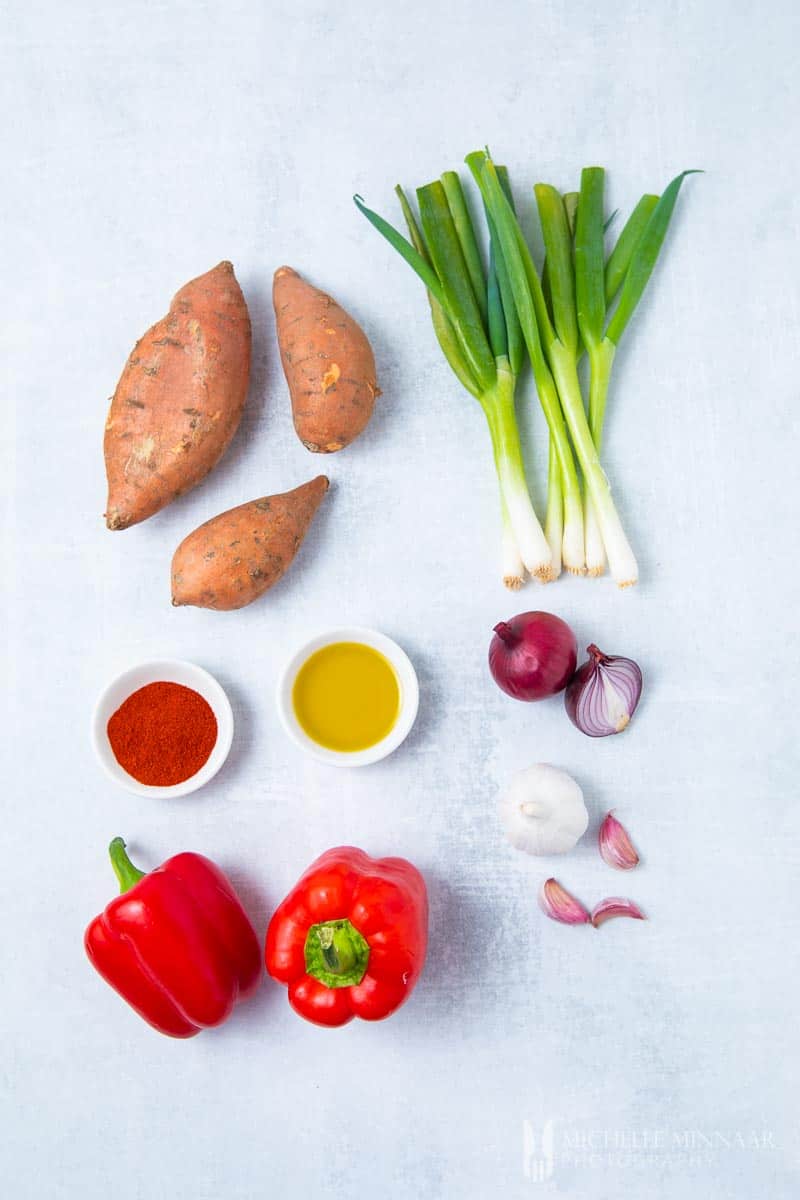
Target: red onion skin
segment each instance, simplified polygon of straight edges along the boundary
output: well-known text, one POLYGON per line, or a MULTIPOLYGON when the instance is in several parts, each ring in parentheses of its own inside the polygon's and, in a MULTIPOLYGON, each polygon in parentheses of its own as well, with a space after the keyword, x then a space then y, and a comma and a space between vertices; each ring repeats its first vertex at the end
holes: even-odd
MULTIPOLYGON (((590 728, 581 723, 577 715, 577 710, 586 681, 597 671, 600 663, 612 664, 623 656, 613 656, 605 655, 593 644, 586 649, 590 657, 575 673, 565 692, 565 707, 570 720, 581 732, 591 737, 603 737, 615 734, 623 730, 590 728)), ((638 672, 639 692, 629 714, 629 719, 633 717, 640 699, 642 682, 641 671, 637 664, 629 659, 622 659, 638 672)))
POLYGON ((561 692, 574 674, 577 661, 577 642, 574 634, 565 621, 550 613, 535 611, 523 613, 497 625, 489 650, 489 667, 495 682, 509 696, 520 701, 538 701, 561 692))

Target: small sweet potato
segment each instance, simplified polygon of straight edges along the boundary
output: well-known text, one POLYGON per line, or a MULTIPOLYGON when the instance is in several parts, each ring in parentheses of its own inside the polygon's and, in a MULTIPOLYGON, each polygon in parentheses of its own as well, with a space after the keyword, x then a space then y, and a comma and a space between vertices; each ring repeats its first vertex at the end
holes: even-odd
POLYGON ((167 315, 149 329, 134 347, 114 393, 105 430, 104 448, 108 488, 106 523, 110 530, 124 529, 146 519, 200 482, 215 467, 239 426, 248 386, 251 348, 251 327, 247 307, 230 262, 222 262, 214 269, 186 284, 174 297, 167 315))
POLYGON ((289 567, 330 484, 326 476, 319 476, 292 491, 251 501, 212 518, 186 537, 175 552, 172 562, 172 603, 221 610, 233 610, 246 606, 274 585, 289 567))
POLYGON ((283 266, 274 273, 273 298, 281 359, 289 388, 295 429, 301 441, 312 452, 328 453, 340 450, 352 442, 364 428, 372 415, 375 398, 380 395, 376 380, 375 362, 370 344, 362 329, 334 299, 306 282, 291 267, 283 266))

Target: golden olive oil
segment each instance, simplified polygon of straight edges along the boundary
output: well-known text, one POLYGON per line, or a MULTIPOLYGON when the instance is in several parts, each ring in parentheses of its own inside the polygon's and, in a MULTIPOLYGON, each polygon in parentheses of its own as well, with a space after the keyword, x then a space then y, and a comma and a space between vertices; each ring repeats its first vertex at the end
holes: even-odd
POLYGON ((302 729, 315 742, 328 749, 341 752, 355 752, 367 749, 385 738, 397 722, 400 705, 400 687, 394 668, 385 656, 370 646, 355 642, 338 642, 324 647, 313 653, 300 668, 293 685, 292 700, 295 715, 302 729))

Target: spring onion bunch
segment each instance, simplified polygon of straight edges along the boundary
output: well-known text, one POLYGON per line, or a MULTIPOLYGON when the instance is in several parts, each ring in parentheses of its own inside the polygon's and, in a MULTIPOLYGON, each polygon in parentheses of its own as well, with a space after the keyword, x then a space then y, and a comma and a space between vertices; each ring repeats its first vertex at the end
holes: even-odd
POLYGON ((505 169, 494 164, 487 150, 468 154, 466 162, 480 191, 488 230, 489 258, 485 268, 459 176, 453 171, 418 189, 419 222, 401 187, 396 188, 410 241, 356 197, 357 207, 421 277, 427 289, 434 329, 444 355, 461 384, 481 403, 491 435, 501 496, 504 578, 508 587, 520 586, 524 568, 544 582, 557 576, 563 566, 572 573, 601 574, 607 557, 613 579, 622 587, 635 583, 639 573, 599 458, 607 396, 616 349, 653 271, 685 174, 673 179, 662 196, 644 195, 626 223, 608 260, 605 253, 604 171, 589 167, 582 172, 580 192, 563 194, 545 183, 534 187, 546 258, 540 275, 518 221, 505 169), (549 431, 548 500, 544 532, 534 512, 525 479, 515 413, 515 390, 526 350, 549 431), (585 352, 588 362, 588 395, 584 401, 578 367, 585 352))
MULTIPOLYGON (((484 265, 458 173, 448 172, 440 179, 417 189, 419 220, 400 186, 396 190, 408 229, 410 241, 356 197, 359 209, 417 273, 427 288, 433 326, 444 356, 464 388, 477 399, 484 412, 492 442, 503 517, 503 574, 506 585, 519 588, 526 570, 543 581, 551 576, 551 550, 531 503, 524 470, 515 409, 515 387, 524 359, 524 347, 512 293, 495 239, 490 240, 488 269, 484 265)), ((498 184, 513 214, 506 176, 502 169, 496 169, 498 184)))

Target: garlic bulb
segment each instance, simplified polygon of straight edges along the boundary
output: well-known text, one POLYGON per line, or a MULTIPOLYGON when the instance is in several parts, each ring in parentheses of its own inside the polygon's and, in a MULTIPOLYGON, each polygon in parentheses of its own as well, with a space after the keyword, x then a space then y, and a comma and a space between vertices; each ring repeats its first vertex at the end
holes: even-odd
POLYGON ((532 855, 546 855, 564 853, 573 848, 588 827, 588 814, 581 789, 575 780, 565 772, 549 764, 536 764, 516 774, 499 804, 499 812, 508 840, 518 849, 532 855))

